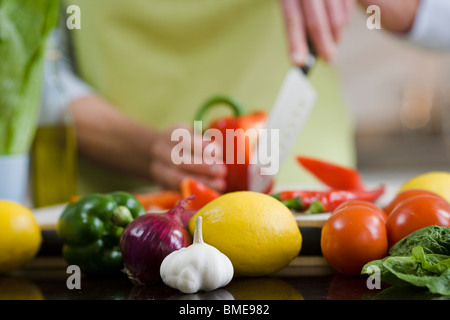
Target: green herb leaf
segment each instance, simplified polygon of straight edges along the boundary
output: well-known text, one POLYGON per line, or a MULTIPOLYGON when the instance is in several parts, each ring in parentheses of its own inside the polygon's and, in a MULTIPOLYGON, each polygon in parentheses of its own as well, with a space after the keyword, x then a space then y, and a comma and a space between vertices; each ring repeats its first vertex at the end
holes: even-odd
POLYGON ((430 226, 418 230, 410 234, 398 242, 390 248, 389 253, 390 255, 399 256, 407 256, 412 254, 412 249, 417 246, 421 246, 426 254, 432 253, 437 254, 450 255, 450 227, 434 226, 430 226))
POLYGON ((431 293, 445 295, 450 295, 450 227, 429 226, 412 233, 393 246, 389 251, 390 255, 384 259, 372 261, 365 265, 362 270, 362 274, 368 274, 372 266, 376 266, 380 271, 382 281, 386 282, 398 287, 409 285, 427 288, 431 293))

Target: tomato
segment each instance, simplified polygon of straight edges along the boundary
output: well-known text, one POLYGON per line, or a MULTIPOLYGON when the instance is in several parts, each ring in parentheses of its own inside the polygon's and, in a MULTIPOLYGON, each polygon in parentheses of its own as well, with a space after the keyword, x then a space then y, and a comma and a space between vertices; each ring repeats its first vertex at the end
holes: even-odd
POLYGON ((419 195, 407 199, 395 207, 395 209, 391 212, 386 225, 389 242, 390 247, 391 246, 412 232, 431 225, 434 225, 450 227, 450 203, 440 196, 432 195, 419 195))
POLYGON ((387 221, 388 217, 386 213, 379 207, 373 203, 368 201, 362 200, 358 200, 354 199, 356 200, 349 200, 341 204, 337 207, 335 209, 333 212, 334 213, 342 209, 344 209, 355 206, 360 207, 360 206, 365 207, 371 209, 378 214, 385 224, 387 221))
POLYGON ((356 275, 360 274, 362 267, 370 261, 383 258, 387 255, 388 247, 388 240, 385 225, 380 215, 368 207, 360 206, 351 206, 343 208, 331 215, 322 228, 321 241, 321 247, 322 253, 328 264, 338 272, 351 275, 356 275))
POLYGON ((395 197, 384 209, 385 213, 389 216, 394 209, 398 205, 404 201, 412 197, 419 195, 430 195, 439 196, 435 193, 427 190, 419 189, 411 189, 398 193, 395 197))

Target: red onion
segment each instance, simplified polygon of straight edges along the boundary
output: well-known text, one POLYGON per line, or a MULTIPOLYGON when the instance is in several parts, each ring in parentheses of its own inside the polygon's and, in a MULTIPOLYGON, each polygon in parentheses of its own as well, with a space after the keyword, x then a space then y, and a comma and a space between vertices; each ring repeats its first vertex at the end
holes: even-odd
POLYGON ((156 283, 162 281, 160 275, 160 266, 164 258, 170 253, 183 247, 187 247, 192 243, 192 239, 186 228, 183 225, 181 218, 185 213, 185 207, 190 198, 180 200, 171 210, 164 213, 148 213, 135 219, 126 226, 120 239, 120 246, 125 267, 124 271, 129 277, 133 283, 138 284, 156 283))

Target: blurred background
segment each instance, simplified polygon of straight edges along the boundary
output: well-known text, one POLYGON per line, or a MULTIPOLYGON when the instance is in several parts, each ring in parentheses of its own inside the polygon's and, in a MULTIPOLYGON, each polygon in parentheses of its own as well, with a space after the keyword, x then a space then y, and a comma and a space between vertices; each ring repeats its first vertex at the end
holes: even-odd
POLYGON ((369 30, 366 26, 367 16, 363 10, 355 10, 351 23, 340 46, 340 50, 336 64, 339 70, 342 88, 348 105, 353 116, 357 132, 356 139, 359 169, 368 177, 383 174, 383 178, 397 182, 409 176, 427 171, 443 170, 450 171, 450 53, 431 51, 419 47, 383 30, 369 30))

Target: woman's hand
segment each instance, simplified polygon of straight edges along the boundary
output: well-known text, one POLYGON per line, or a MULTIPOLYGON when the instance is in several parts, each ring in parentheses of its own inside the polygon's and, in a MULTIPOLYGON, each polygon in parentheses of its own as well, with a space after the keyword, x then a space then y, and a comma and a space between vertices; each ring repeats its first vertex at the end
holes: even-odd
POLYGON ((376 5, 380 7, 381 13, 381 21, 384 28, 388 30, 393 32, 404 33, 409 32, 413 25, 420 4, 420 0, 394 0, 396 1, 388 0, 359 0, 360 4, 365 8, 371 5, 376 5))
MULTIPOLYGON (((206 146, 212 142, 203 142, 200 135, 193 135, 193 130, 189 126, 183 125, 179 125, 173 127, 158 135, 151 147, 151 156, 152 160, 150 164, 150 173, 154 180, 164 187, 170 189, 174 189, 179 188, 180 184, 184 177, 190 176, 216 190, 223 191, 226 186, 225 180, 226 172, 226 166, 222 164, 205 164, 210 162, 205 162, 203 151, 206 146), (171 140, 173 130, 182 128, 190 137, 183 137, 191 140, 191 154, 187 156, 190 158, 190 163, 186 164, 183 163, 176 165, 172 156, 172 150, 180 142, 171 140), (194 145, 201 145, 203 148, 195 148, 194 145)), ((214 150, 221 150, 220 146, 214 150)), ((215 155, 217 156, 221 158, 221 155, 215 155)))
POLYGON ((351 11, 354 6, 354 0, 280 0, 285 21, 291 59, 294 64, 301 66, 305 64, 309 54, 308 39, 314 47, 316 54, 327 62, 331 62, 335 59, 336 51, 336 44, 340 40, 344 27, 350 22, 351 11))
MULTIPOLYGON (((183 178, 189 175, 202 182, 214 189, 221 191, 225 188, 225 180, 226 170, 225 165, 208 164, 184 164, 176 165, 171 158, 172 148, 177 144, 171 140, 171 133, 175 127, 162 133, 141 124, 129 118, 113 107, 104 99, 96 95, 92 95, 77 99, 72 104, 71 108, 74 118, 79 149, 82 154, 97 162, 110 168, 158 183, 161 187, 169 189, 178 189, 183 178)), ((191 148, 191 157, 201 157, 201 154, 197 154, 195 148, 191 148)))

